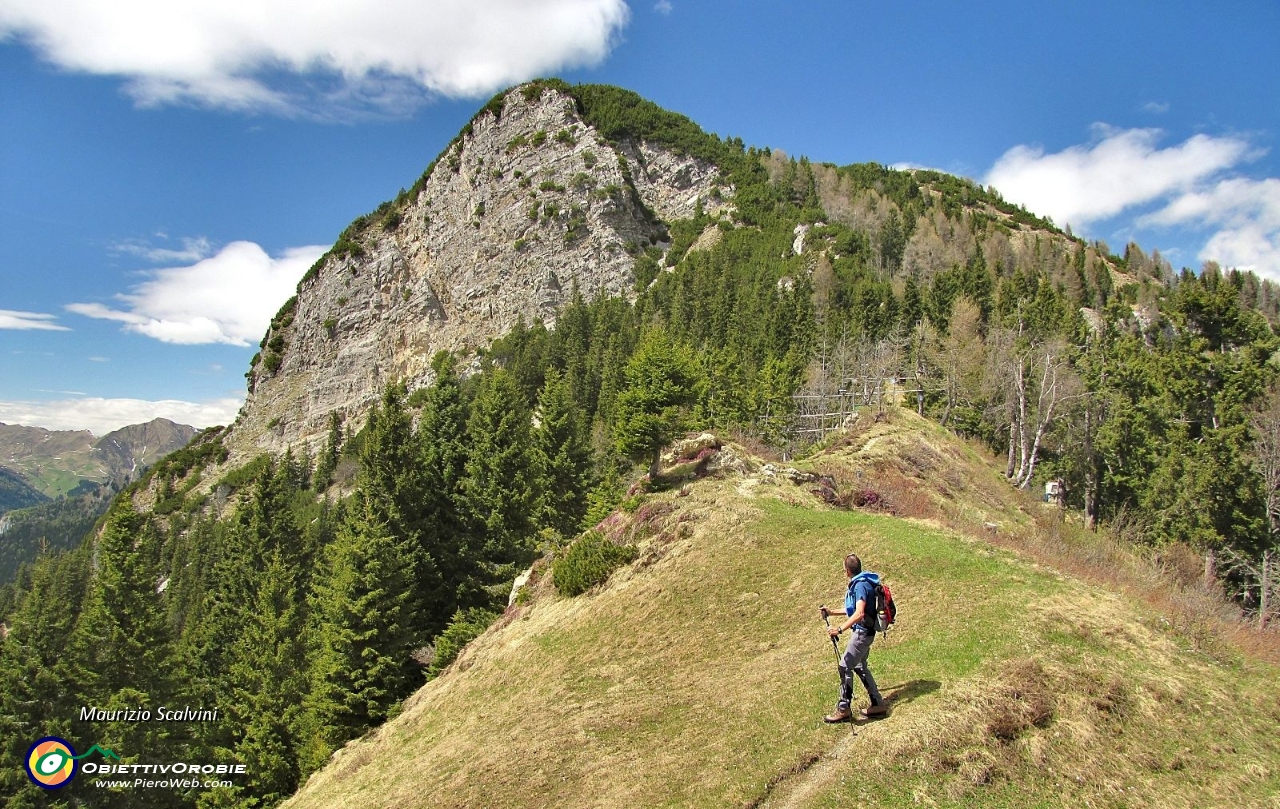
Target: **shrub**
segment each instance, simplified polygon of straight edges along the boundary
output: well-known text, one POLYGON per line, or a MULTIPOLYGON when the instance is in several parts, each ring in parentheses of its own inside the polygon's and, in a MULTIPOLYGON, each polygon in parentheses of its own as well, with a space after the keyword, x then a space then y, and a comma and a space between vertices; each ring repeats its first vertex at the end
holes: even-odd
POLYGON ((263 454, 242 466, 228 472, 215 486, 225 486, 229 489, 235 491, 251 483, 258 474, 272 462, 269 455, 263 454))
POLYGON ((612 199, 620 204, 623 199, 623 193, 621 187, 615 184, 608 184, 602 188, 594 190, 592 193, 593 198, 600 200, 612 199))
POLYGON ((427 670, 427 680, 434 679, 455 660, 468 643, 483 633, 499 616, 495 613, 477 608, 456 612, 448 626, 434 641, 435 656, 427 670))
POLYGON ((562 556, 554 560, 552 572, 553 582, 558 591, 567 596, 576 596, 605 581, 615 569, 633 560, 637 554, 634 547, 616 545, 598 532, 588 531, 573 543, 562 556))
POLYGON ((566 244, 572 243, 586 236, 588 231, 586 220, 585 213, 581 207, 575 205, 569 210, 570 218, 566 226, 566 231, 564 239, 566 244))

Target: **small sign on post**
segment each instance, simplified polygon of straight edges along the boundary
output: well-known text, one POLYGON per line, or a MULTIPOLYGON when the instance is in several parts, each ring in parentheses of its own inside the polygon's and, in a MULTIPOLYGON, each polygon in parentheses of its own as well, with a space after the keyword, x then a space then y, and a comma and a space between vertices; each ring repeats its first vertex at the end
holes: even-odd
POLYGON ((1044 502, 1062 505, 1063 501, 1064 488, 1063 481, 1059 480, 1052 480, 1045 483, 1044 502))

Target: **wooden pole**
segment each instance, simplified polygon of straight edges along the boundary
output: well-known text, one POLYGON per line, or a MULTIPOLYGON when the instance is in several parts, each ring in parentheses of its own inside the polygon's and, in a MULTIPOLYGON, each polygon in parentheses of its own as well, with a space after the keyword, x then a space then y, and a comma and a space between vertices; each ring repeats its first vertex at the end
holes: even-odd
POLYGON ((1271 579, 1273 555, 1271 550, 1265 550, 1262 556, 1261 573, 1259 619, 1259 629, 1265 629, 1270 605, 1270 595, 1269 590, 1272 585, 1271 579))

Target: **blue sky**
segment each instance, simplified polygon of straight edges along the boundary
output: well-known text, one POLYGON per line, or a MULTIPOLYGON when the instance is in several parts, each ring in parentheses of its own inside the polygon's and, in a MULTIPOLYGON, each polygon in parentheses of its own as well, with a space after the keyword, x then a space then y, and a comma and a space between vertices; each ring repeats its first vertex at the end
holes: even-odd
POLYGON ((0 0, 0 422, 102 432, 159 415, 199 426, 228 422, 244 398, 244 373, 268 321, 310 264, 350 221, 409 186, 487 97, 502 87, 540 75, 621 85, 694 119, 707 130, 820 161, 929 166, 970 177, 1118 251, 1131 239, 1193 270, 1209 258, 1280 280, 1280 48, 1280 4, 1252 2, 998 2, 968 3, 826 0, 729 4, 678 0, 335 0, 322 6, 300 0, 149 2, 142 0, 0 0))

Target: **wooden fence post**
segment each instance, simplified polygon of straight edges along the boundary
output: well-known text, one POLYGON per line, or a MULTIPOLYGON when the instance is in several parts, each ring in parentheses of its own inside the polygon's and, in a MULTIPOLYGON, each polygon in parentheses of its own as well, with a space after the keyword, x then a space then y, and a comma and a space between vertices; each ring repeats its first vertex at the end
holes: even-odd
POLYGON ((1269 549, 1263 552, 1262 558, 1261 571, 1259 619, 1259 629, 1265 629, 1271 604, 1270 595, 1270 588, 1274 586, 1272 565, 1274 560, 1273 552, 1269 549))

